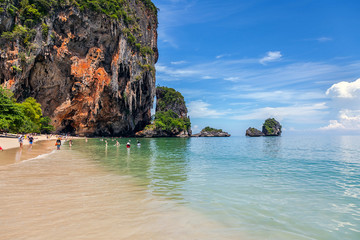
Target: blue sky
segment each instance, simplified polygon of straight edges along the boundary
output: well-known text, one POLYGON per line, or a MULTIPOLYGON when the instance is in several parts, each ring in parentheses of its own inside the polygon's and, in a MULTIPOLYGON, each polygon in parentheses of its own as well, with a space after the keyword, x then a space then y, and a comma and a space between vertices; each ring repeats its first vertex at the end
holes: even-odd
POLYGON ((157 75, 157 84, 174 88, 184 95, 191 119, 193 131, 197 132, 207 125, 227 131, 234 135, 244 135, 246 129, 251 126, 261 129, 262 124, 267 117, 275 117, 284 127, 284 134, 311 132, 326 134, 360 133, 360 79, 360 40, 359 21, 360 1, 304 0, 250 0, 152 0, 159 9, 158 45, 160 57, 156 65, 157 75))

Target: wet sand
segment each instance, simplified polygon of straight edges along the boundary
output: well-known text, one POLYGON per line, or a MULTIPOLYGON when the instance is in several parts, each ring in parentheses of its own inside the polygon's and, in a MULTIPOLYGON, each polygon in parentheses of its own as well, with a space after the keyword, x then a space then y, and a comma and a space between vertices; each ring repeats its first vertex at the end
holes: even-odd
MULTIPOLYGON (((39 149, 49 148, 50 152, 39 157, 29 158, 31 154, 36 155, 37 147, 28 152, 24 148, 19 160, 17 158, 18 150, 5 152, 9 160, 4 164, 0 168, 0 239, 54 239, 104 239, 108 240, 115 239, 245 239, 231 232, 225 227, 183 206, 170 201, 161 200, 152 195, 147 189, 135 185, 131 177, 122 176, 107 172, 82 154, 71 150, 66 146, 60 151, 51 151, 54 146, 51 140, 43 145, 38 145, 39 149), (44 146, 50 142, 51 146, 44 146)), ((4 155, 0 155, 2 160, 4 155)))
POLYGON ((0 166, 2 166, 12 164, 19 163, 26 160, 38 157, 42 155, 50 152, 54 150, 55 150, 55 139, 51 140, 44 140, 35 142, 32 146, 30 145, 24 145, 22 148, 18 147, 8 149, 4 151, 0 151, 0 166))

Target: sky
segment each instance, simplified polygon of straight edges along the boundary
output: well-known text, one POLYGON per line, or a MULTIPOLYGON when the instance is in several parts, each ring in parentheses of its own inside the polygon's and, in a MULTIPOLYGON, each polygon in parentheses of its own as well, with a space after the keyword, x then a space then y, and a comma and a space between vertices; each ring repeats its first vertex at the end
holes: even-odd
POLYGON ((185 98, 192 124, 192 129, 195 134, 206 126, 223 129, 234 136, 243 136, 248 126, 260 129, 265 119, 273 117, 279 121, 283 127, 283 134, 360 134, 360 12, 360 1, 320 0, 191 0, 153 0, 159 11, 158 39, 159 59, 156 65, 156 85, 171 87, 182 93, 185 98))

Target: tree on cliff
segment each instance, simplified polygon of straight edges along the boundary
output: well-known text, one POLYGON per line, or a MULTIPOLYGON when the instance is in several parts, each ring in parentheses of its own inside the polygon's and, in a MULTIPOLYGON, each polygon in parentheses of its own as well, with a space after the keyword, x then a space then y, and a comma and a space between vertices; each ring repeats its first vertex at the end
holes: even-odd
POLYGON ((145 130, 138 133, 137 132, 137 136, 152 136, 156 137, 163 136, 182 136, 182 137, 191 135, 191 124, 190 119, 187 115, 187 110, 184 98, 181 93, 172 88, 158 86, 156 90, 156 111, 153 122, 152 124, 146 126, 145 130))

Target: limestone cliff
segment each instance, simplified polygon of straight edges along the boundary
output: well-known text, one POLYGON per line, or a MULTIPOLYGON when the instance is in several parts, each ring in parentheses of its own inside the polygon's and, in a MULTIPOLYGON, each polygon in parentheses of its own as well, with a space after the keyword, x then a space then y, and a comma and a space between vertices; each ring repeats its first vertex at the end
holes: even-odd
POLYGON ((141 137, 190 137, 192 132, 191 131, 191 126, 190 119, 187 115, 188 110, 187 109, 184 98, 181 93, 172 88, 164 87, 156 87, 156 111, 155 118, 153 124, 148 125, 144 130, 136 133, 136 136, 141 137))
POLYGON ((158 59, 157 40, 157 16, 151 1, 145 0, 135 0, 117 1, 119 5, 110 6, 94 5, 97 1, 77 0, 70 3, 66 1, 59 1, 59 5, 50 5, 54 2, 30 1, 25 7, 17 1, 10 1, 0 4, 0 83, 14 92, 16 98, 20 101, 30 96, 35 98, 42 106, 43 113, 51 118, 57 132, 61 132, 84 135, 131 135, 145 127, 151 120, 151 110, 155 93, 155 70, 154 65, 158 59), (48 12, 41 8, 48 6, 48 12), (35 15, 36 11, 40 14, 35 15))

